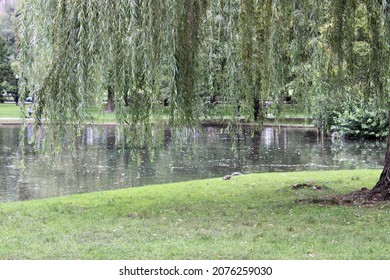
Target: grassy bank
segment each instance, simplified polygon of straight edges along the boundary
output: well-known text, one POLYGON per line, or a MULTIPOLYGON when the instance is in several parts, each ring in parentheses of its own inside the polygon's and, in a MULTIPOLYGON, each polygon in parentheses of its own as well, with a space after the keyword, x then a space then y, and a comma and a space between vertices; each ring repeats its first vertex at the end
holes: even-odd
POLYGON ((234 177, 230 180, 214 179, 102 192, 50 199, 0 204, 0 259, 390 259, 390 204, 379 204, 372 207, 348 206, 325 206, 297 203, 299 199, 338 193, 344 193, 374 184, 380 172, 376 170, 357 170, 353 171, 305 172, 256 174, 234 177), (313 181, 328 188, 321 191, 309 189, 292 190, 289 185, 313 181))

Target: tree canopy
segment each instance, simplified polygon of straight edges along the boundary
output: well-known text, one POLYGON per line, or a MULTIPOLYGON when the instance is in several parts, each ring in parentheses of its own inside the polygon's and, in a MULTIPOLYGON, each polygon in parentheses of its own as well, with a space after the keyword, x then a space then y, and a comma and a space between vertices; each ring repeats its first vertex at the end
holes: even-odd
POLYGON ((15 31, 13 25, 12 18, 10 14, 13 11, 9 11, 9 13, 0 14, 0 96, 5 92, 11 93, 16 96, 16 82, 14 70, 15 62, 16 51, 15 44, 15 31))
MULTIPOLYGON (((117 118, 121 125, 128 124, 133 134, 146 136, 153 122, 164 114, 164 103, 169 105, 170 124, 174 126, 193 126, 205 112, 205 103, 217 96, 228 103, 232 124, 236 124, 235 116, 239 113, 249 121, 262 122, 264 101, 271 100, 277 105, 286 95, 299 102, 305 108, 321 115, 334 103, 356 99, 373 102, 384 108, 389 108, 389 6, 387 1, 377 0, 281 0, 194 0, 143 1, 139 0, 118 1, 100 0, 30 0, 23 2, 18 16, 19 28, 22 92, 29 92, 36 97, 35 107, 36 125, 40 125, 43 117, 48 128, 48 140, 61 142, 69 133, 68 124, 76 124, 73 135, 77 136, 79 126, 90 119, 90 109, 100 104, 108 90, 113 92, 117 118)), ((325 118, 320 125, 326 127, 328 122, 325 118)))
POLYGON ((9 47, 6 40, 3 36, 0 35, 0 94, 2 95, 4 90, 6 92, 15 90, 15 77, 11 68, 10 60, 9 58, 10 54, 9 47))

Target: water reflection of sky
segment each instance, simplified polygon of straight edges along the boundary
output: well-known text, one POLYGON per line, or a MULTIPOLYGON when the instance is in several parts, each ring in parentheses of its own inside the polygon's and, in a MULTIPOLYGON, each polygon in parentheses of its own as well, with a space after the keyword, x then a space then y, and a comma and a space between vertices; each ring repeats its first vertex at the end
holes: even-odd
MULTIPOLYGON (((237 171, 244 173, 336 169, 382 168, 386 145, 385 141, 341 141, 335 142, 321 137, 314 129, 282 129, 266 128, 260 133, 252 134, 249 130, 240 136, 232 137, 224 132, 221 127, 207 127, 175 133, 166 130, 162 148, 156 152, 153 160, 150 159, 150 153, 145 149, 134 159, 128 151, 121 152, 115 144, 121 138, 115 126, 86 127, 79 147, 73 155, 65 152, 55 158, 35 155, 27 148, 26 167, 25 173, 20 170, 17 144, 19 137, 19 126, 0 126, 0 201, 26 200, 103 190, 206 178, 219 177, 237 171)), ((32 132, 26 131, 26 137, 30 136, 32 132)))

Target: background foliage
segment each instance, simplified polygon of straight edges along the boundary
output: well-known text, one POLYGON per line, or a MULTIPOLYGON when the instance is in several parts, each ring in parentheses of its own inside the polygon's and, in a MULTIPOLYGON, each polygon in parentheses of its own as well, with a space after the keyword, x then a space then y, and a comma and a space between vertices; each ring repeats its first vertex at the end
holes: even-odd
POLYGON ((5 92, 15 92, 16 88, 15 71, 17 68, 16 56, 15 35, 14 25, 12 19, 12 15, 13 11, 9 9, 9 13, 1 14, 0 17, 0 99, 5 92))

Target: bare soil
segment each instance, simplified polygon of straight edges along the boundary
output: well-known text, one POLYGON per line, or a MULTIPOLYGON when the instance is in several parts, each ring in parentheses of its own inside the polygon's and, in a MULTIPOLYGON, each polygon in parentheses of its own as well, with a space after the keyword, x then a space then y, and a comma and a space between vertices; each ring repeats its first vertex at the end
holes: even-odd
MULTIPOLYGON (((362 188, 362 189, 355 191, 348 194, 327 196, 315 198, 303 199, 299 200, 300 203, 320 204, 325 205, 372 205, 377 203, 386 201, 390 203, 390 197, 387 193, 377 189, 362 188)), ((296 184, 291 186, 292 189, 304 189, 321 190, 327 187, 317 185, 307 184, 296 184)))

